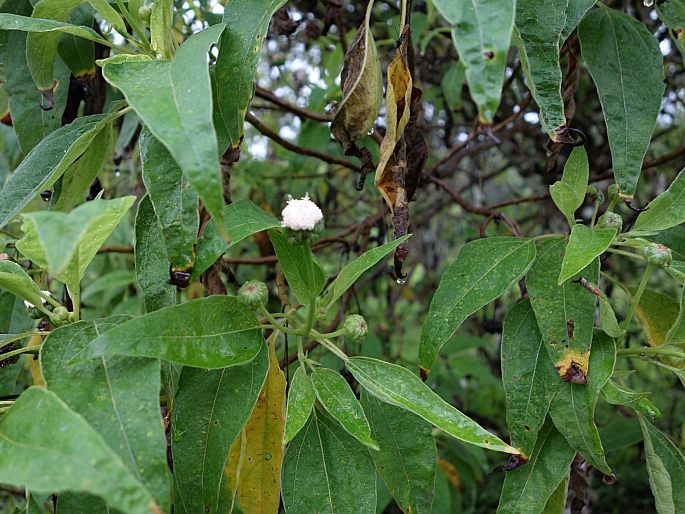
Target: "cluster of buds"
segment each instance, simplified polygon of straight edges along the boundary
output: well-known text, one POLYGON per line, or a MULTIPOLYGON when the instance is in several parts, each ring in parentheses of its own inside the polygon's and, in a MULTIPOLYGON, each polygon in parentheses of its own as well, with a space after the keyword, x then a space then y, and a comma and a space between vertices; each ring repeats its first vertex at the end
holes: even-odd
POLYGON ((309 197, 308 193, 301 199, 288 198, 286 207, 282 211, 282 220, 281 224, 286 230, 289 240, 294 244, 305 244, 310 245, 316 241, 324 228, 323 215, 321 210, 309 197))

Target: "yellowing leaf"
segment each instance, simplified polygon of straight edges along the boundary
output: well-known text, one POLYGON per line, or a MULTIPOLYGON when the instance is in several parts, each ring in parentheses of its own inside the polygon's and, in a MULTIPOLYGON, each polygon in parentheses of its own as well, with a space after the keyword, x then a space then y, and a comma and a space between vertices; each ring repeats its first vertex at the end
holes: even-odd
POLYGON ((237 493, 237 499, 243 514, 269 514, 278 512, 281 482, 281 469, 284 447, 282 442, 285 422, 286 381, 275 354, 273 345, 270 345, 270 365, 266 380, 250 418, 246 424, 240 437, 236 439, 230 451, 225 476, 229 490, 237 493))

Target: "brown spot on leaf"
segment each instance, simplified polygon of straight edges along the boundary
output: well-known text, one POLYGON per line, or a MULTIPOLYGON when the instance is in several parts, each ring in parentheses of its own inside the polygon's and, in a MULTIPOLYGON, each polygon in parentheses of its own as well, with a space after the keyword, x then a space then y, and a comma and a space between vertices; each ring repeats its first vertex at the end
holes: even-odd
POLYGON ((566 323, 567 333, 568 338, 569 340, 573 340, 574 338, 575 326, 575 321, 572 319, 568 319, 566 323))
POLYGON ((427 379, 429 374, 429 370, 425 368, 421 367, 419 367, 421 381, 426 382, 427 379))
POLYGON ((485 51, 483 54, 486 60, 493 60, 495 56, 495 53, 492 51, 485 51))
POLYGON ((586 384, 587 380, 587 377, 580 364, 572 360, 566 371, 562 376, 562 381, 569 382, 575 384, 586 384))

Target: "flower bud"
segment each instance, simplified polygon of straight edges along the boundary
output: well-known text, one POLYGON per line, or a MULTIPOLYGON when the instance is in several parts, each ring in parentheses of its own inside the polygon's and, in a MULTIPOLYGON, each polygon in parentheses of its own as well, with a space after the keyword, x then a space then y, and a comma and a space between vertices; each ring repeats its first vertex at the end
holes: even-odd
POLYGON ((607 191, 607 195, 610 202, 618 204, 624 201, 620 194, 620 190, 618 184, 613 184, 608 187, 607 191))
POLYGON ((237 298, 240 303, 246 307, 254 309, 266 303, 268 299, 268 288, 263 282, 255 281, 247 281, 242 285, 237 294, 237 298))
POLYGON ((622 217, 618 214, 611 211, 607 211, 601 216, 599 218, 597 222, 597 228, 611 228, 616 229, 617 233, 622 230, 623 222, 622 217))
POLYGON ((55 326, 60 326, 69 323, 69 312, 66 307, 60 306, 55 308, 50 317, 50 322, 55 326))
POLYGON ((600 204, 604 202, 604 196, 603 192, 593 185, 588 185, 586 191, 586 196, 592 201, 598 201, 600 204))
POLYGON ((672 254, 670 249, 662 244, 654 243, 650 243, 642 249, 642 255, 648 263, 661 268, 665 268, 670 266, 672 261, 672 254))
POLYGON ((364 317, 358 314, 352 314, 345 317, 344 325, 345 335, 353 341, 358 341, 364 338, 368 331, 368 326, 364 317))

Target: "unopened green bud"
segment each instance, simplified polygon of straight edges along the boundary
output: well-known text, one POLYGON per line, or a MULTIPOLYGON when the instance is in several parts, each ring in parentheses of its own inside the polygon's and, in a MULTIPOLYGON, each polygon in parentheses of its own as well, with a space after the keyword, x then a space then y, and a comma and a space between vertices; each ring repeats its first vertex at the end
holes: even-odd
POLYGON ((266 284, 259 281, 246 281, 241 287, 238 292, 237 297, 238 301, 245 306, 254 309, 267 302, 269 293, 266 284))
POLYGON ((53 325, 58 326, 66 324, 69 322, 69 312, 66 307, 60 306, 55 308, 50 317, 50 321, 53 325))
POLYGON ((353 341, 358 341, 364 338, 368 331, 368 326, 364 317, 358 314, 352 314, 345 317, 344 325, 345 335, 353 341))
POLYGON ((670 266, 672 261, 672 254, 670 249, 664 245, 656 243, 651 243, 642 248, 642 255, 648 263, 661 268, 665 268, 670 266))
POLYGON ((598 188, 593 185, 588 185, 586 190, 586 194, 591 201, 598 201, 600 204, 604 202, 604 194, 598 188))
POLYGON ((607 190, 607 194, 609 201, 615 204, 618 204, 623 201, 623 200, 620 194, 620 190, 618 184, 611 184, 607 190))
POLYGON ((612 228, 619 232, 622 230, 623 222, 622 217, 618 214, 611 211, 607 211, 601 216, 599 218, 597 222, 597 228, 612 228))

